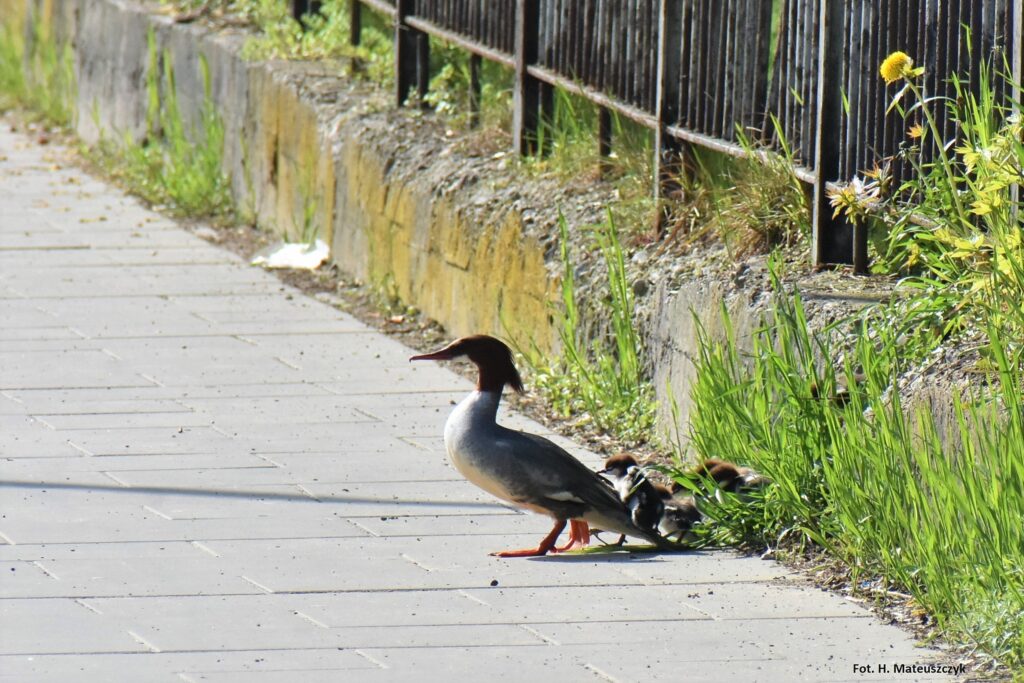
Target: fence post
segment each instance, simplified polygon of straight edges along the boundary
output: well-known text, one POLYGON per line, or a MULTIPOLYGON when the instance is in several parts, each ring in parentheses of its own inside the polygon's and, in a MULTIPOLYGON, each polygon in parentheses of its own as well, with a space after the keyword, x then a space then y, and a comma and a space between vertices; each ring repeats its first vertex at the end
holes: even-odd
POLYGON ((425 109, 429 106, 426 101, 425 97, 429 91, 430 73, 429 66, 430 62, 429 55, 429 37, 427 33, 423 32, 419 32, 416 36, 416 84, 420 107, 425 109))
POLYGON ((1011 29, 1012 35, 1011 71, 1013 86, 1013 102, 1020 103, 1022 99, 1022 84, 1024 84, 1024 0, 1010 0, 1013 4, 1011 29))
POLYGON ((663 233, 667 216, 666 199, 680 190, 680 176, 684 171, 683 156, 689 153, 688 145, 667 133, 667 127, 677 122, 680 115, 680 103, 682 68, 680 54, 683 4, 682 0, 659 0, 656 96, 656 111, 657 125, 654 143, 654 193, 657 206, 656 229, 659 234, 663 233))
POLYGON ((608 170, 609 164, 609 159, 612 149, 612 139, 613 135, 612 114, 610 110, 605 107, 598 107, 598 152, 602 171, 608 170))
POLYGON ((469 91, 470 127, 474 129, 480 127, 481 101, 481 86, 480 75, 482 63, 482 59, 479 54, 471 53, 469 57, 470 82, 469 91))
POLYGON ((350 25, 349 40, 350 45, 354 47, 360 45, 361 41, 362 19, 362 5, 360 0, 349 0, 349 21, 350 25))
POLYGON ((839 178, 839 152, 836 133, 842 125, 843 111, 842 103, 843 17, 843 0, 821 0, 819 18, 817 88, 815 120, 814 169, 815 179, 811 206, 812 216, 812 242, 811 247, 812 267, 817 268, 830 263, 849 263, 852 257, 855 272, 862 273, 867 272, 867 242, 866 227, 863 223, 851 226, 844 220, 833 218, 833 210, 826 195, 826 184, 839 178))
POLYGON ((527 67, 538 60, 539 0, 516 0, 515 33, 515 82, 513 96, 513 145, 518 154, 527 155, 536 151, 538 140, 537 133, 543 96, 540 82, 528 74, 527 67))
POLYGON ((322 6, 322 0, 292 0, 292 10, 293 18, 301 23, 301 18, 307 14, 316 14, 320 13, 322 6))
POLYGON ((395 41, 396 95, 397 106, 403 106, 415 84, 422 106, 426 106, 423 100, 429 86, 429 39, 426 34, 409 26, 406 22, 406 18, 413 12, 413 0, 395 0, 395 41))

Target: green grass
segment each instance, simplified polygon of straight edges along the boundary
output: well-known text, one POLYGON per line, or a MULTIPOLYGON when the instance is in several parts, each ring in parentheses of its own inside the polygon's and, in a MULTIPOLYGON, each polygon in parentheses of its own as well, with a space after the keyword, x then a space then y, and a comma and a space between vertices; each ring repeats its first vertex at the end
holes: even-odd
POLYGON ((555 87, 553 94, 551 116, 541 121, 537 131, 537 150, 535 154, 522 160, 522 168, 531 176, 552 175, 569 184, 595 185, 599 179, 611 187, 616 199, 608 205, 618 229, 628 243, 650 241, 655 214, 655 206, 652 179, 653 138, 651 131, 620 116, 615 112, 610 112, 612 145, 610 155, 602 158, 599 153, 599 107, 584 98, 555 87))
POLYGON ((223 124, 212 101, 209 69, 205 58, 200 57, 199 68, 204 90, 204 99, 197 128, 187 127, 180 112, 177 87, 170 54, 165 52, 161 58, 152 29, 148 36, 148 62, 146 75, 147 109, 147 137, 138 143, 126 134, 122 140, 104 139, 90 154, 98 163, 124 182, 133 191, 151 203, 162 206, 178 215, 231 218, 233 207, 228 180, 222 169, 224 138, 223 124))
POLYGON ((323 0, 320 14, 304 17, 302 23, 292 18, 290 3, 280 0, 163 0, 166 4, 182 12, 191 11, 203 3, 213 1, 216 8, 248 22, 258 33, 248 39, 243 48, 243 56, 248 59, 296 59, 309 60, 343 58, 351 60, 354 75, 364 76, 389 88, 394 76, 393 38, 388 19, 364 7, 362 14, 361 45, 355 46, 349 45, 349 0, 323 0))
MULTIPOLYGON (((145 199, 180 215, 229 217, 233 211, 228 182, 221 166, 224 138, 223 124, 212 102, 209 69, 205 59, 200 58, 199 67, 204 89, 204 101, 196 128, 186 127, 178 103, 178 93, 170 56, 164 53, 161 66, 153 30, 148 35, 149 58, 146 75, 147 114, 147 137, 138 143, 126 136, 123 140, 105 139, 87 154, 145 199)), ((27 47, 17 26, 0 23, 0 107, 19 107, 53 125, 66 126, 71 124, 76 105, 76 88, 71 45, 57 45, 47 25, 34 25, 32 39, 27 47)))
POLYGON ((22 60, 24 52, 24 41, 17 27, 6 23, 0 23, 0 110, 11 109, 21 104, 25 98, 25 85, 22 67, 22 60))
POLYGON ((876 318, 869 335, 861 335, 840 366, 820 360, 839 355, 829 334, 810 332, 799 293, 785 293, 778 283, 770 322, 758 330, 751 353, 742 353, 732 337, 717 343, 704 335, 693 390, 692 446, 699 456, 729 459, 753 466, 775 482, 740 515, 726 508, 712 531, 717 542, 766 544, 773 547, 786 540, 823 546, 846 562, 857 579, 880 577, 912 595, 954 640, 971 644, 1019 671, 1024 664, 1024 457, 1024 408, 1019 361, 1006 354, 998 329, 987 329, 996 364, 988 384, 953 401, 960 433, 951 439, 940 439, 933 415, 925 408, 904 407, 894 382, 915 359, 906 357, 892 330, 876 318), (829 399, 840 370, 849 374, 859 366, 867 379, 844 406, 829 399))
MULTIPOLYGON (((425 100, 434 112, 444 117, 448 127, 457 130, 468 131, 472 123, 470 100, 470 56, 468 52, 431 36, 430 43, 431 79, 425 100)), ((500 64, 482 59, 480 66, 480 100, 479 127, 493 134, 499 130, 506 138, 511 132, 512 92, 514 81, 514 71, 500 64)))
POLYGON ((562 307, 556 310, 562 356, 552 364, 532 343, 517 349, 527 362, 533 382, 557 413, 578 423, 586 423, 603 432, 614 434, 627 443, 644 443, 652 437, 655 417, 653 390, 643 367, 641 342, 633 323, 633 299, 625 268, 624 256, 614 220, 610 214, 604 224, 595 227, 592 236, 595 247, 601 252, 607 271, 608 297, 597 303, 598 310, 591 312, 608 322, 597 338, 588 343, 583 334, 581 315, 575 284, 574 265, 570 256, 568 227, 564 217, 560 217, 562 277, 562 307))
POLYGON ((762 149, 740 130, 738 134, 739 143, 747 154, 739 158, 719 158, 711 165, 708 154, 696 154, 700 170, 697 182, 709 196, 708 220, 705 227, 719 237, 734 258, 743 258, 753 253, 766 253, 778 246, 808 244, 810 235, 810 214, 802 184, 793 173, 794 159, 779 123, 773 119, 780 151, 762 149))
POLYGON ((68 44, 59 46, 50 34, 49 27, 40 22, 33 24, 31 40, 27 46, 21 27, 12 23, 0 22, 0 109, 21 108, 52 125, 63 127, 71 124, 76 104, 76 85, 72 50, 68 44))

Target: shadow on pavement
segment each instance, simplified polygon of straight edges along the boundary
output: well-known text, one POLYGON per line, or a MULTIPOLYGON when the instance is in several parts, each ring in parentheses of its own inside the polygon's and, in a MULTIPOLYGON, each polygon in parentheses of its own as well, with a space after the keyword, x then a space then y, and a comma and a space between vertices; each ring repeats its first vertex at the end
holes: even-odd
POLYGON ((0 488, 21 489, 87 491, 96 491, 144 494, 216 497, 261 500, 276 500, 311 503, 385 504, 401 506, 432 506, 479 508, 513 510, 497 503, 419 499, 405 499, 361 496, 335 495, 314 496, 301 493, 269 492, 223 489, 208 489, 166 486, 137 486, 127 487, 115 485, 57 482, 13 481, 0 481, 0 488))

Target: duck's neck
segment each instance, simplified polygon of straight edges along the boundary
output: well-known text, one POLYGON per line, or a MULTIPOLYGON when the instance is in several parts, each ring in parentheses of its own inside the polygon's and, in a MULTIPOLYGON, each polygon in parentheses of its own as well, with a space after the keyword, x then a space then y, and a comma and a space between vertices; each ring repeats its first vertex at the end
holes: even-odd
POLYGON ((496 416, 501 396, 501 392, 484 391, 476 390, 463 399, 449 417, 449 425, 467 431, 492 428, 496 423, 496 416))
POLYGON ((506 383, 506 373, 495 368, 489 365, 480 365, 478 367, 479 375, 478 373, 477 391, 482 392, 493 392, 500 396, 506 383))

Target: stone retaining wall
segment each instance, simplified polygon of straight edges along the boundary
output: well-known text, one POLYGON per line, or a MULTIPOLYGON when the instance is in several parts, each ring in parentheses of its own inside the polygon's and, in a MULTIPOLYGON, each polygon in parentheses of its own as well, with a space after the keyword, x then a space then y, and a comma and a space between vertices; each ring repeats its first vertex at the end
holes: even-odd
POLYGON ((557 338, 551 329, 547 302, 556 298, 557 282, 549 276, 543 244, 525 233, 519 212, 507 208, 485 216, 463 210, 464 197, 438 195, 438 173, 411 167, 407 158, 399 165, 385 143, 386 121, 367 113, 367 95, 341 75, 341 64, 249 60, 240 57, 246 34, 237 30, 213 31, 199 23, 178 24, 151 5, 115 0, 30 0, 33 15, 49 17, 59 33, 73 37, 78 87, 76 132, 87 143, 127 134, 138 141, 146 134, 147 112, 146 73, 151 68, 147 35, 154 31, 161 73, 165 56, 172 60, 182 118, 193 127, 199 120, 204 91, 199 65, 201 55, 210 66, 212 97, 225 125, 224 165, 239 206, 251 212, 260 226, 296 240, 303 234, 308 214, 320 237, 332 245, 332 256, 344 271, 414 305, 458 335, 472 331, 532 335, 541 348, 552 348, 557 338))

